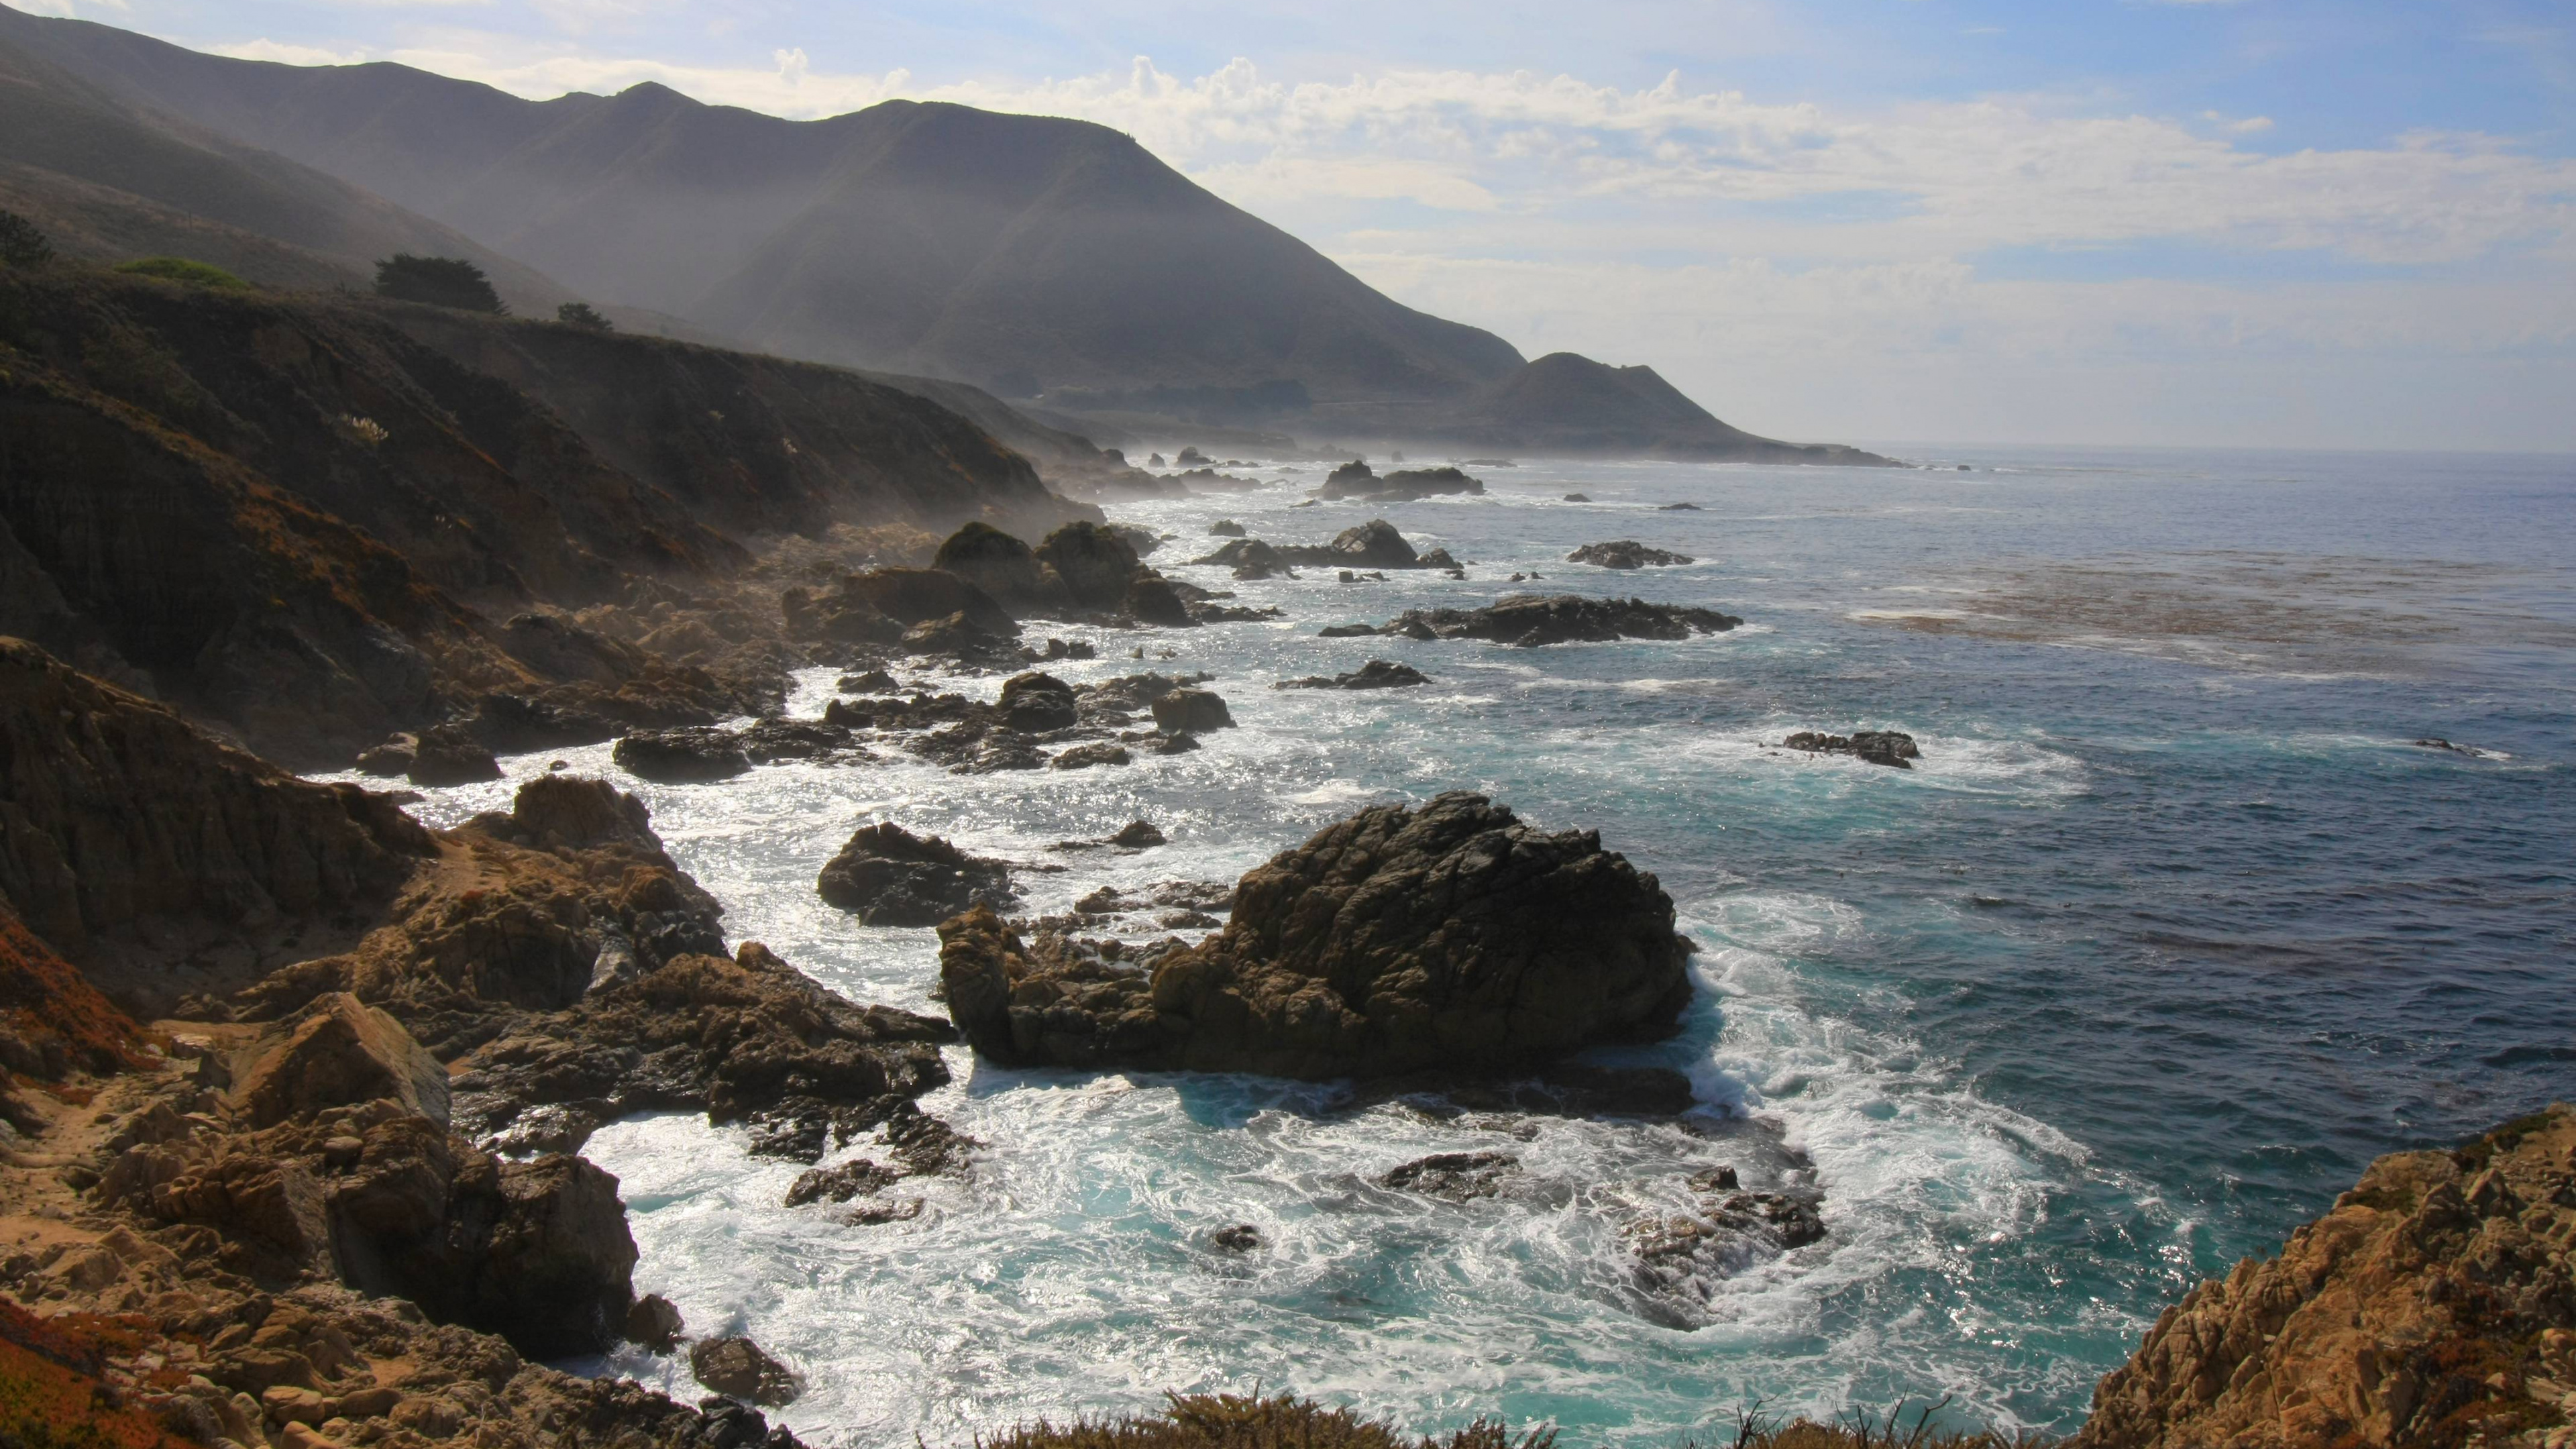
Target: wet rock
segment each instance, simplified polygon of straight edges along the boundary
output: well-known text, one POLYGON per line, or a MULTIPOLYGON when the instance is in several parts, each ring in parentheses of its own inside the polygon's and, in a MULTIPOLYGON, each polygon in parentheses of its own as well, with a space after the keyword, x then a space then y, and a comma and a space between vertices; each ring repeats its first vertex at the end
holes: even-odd
POLYGON ((1104 765, 1122 765, 1131 763, 1132 755, 1124 746, 1108 742, 1098 742, 1071 747, 1060 752, 1049 763, 1051 769, 1072 770, 1104 765))
POLYGON ((855 749, 849 728, 824 721, 771 719, 759 721, 735 733, 735 740, 745 757, 756 766, 795 760, 826 760, 864 758, 864 752, 855 749))
POLYGON ((1692 557, 1647 546, 1634 539, 1583 545, 1567 555, 1567 561, 1594 565, 1614 569, 1687 565, 1696 562, 1692 557))
POLYGON ((1694 1310, 1706 1306, 1718 1282, 1762 1260, 1823 1240, 1827 1235, 1816 1196, 1811 1193, 1737 1191, 1734 1169, 1723 1167, 1694 1174, 1688 1184, 1697 1197, 1694 1211, 1643 1218, 1623 1230, 1636 1263, 1635 1283, 1653 1298, 1694 1310))
POLYGON ((2482 759, 2495 757, 2493 752, 2481 748, 2453 743, 2446 739, 2433 737, 2416 739, 2410 743, 2415 747, 2457 754, 2469 758, 2482 759))
POLYGON ((1178 732, 1157 737, 1150 746, 1153 753, 1164 755, 1174 755, 1192 752, 1203 747, 1193 734, 1186 732, 1178 732))
POLYGON ((718 1392, 773 1408, 793 1401, 802 1388, 794 1374, 743 1336, 699 1341, 691 1346, 689 1358, 692 1375, 701 1384, 718 1392))
POLYGON ((1381 518, 1343 530, 1330 544, 1322 547, 1292 547, 1279 552, 1290 563, 1335 567, 1397 569, 1423 566, 1414 549, 1391 523, 1381 518))
POLYGON ((1507 1179, 1521 1172, 1517 1156, 1494 1151, 1433 1154, 1398 1166, 1376 1179, 1380 1186, 1461 1203, 1498 1194, 1507 1179))
POLYGON ((627 1313, 624 1328, 625 1339, 658 1354, 666 1354, 675 1349, 685 1326, 680 1310, 660 1294, 646 1294, 636 1299, 627 1313))
POLYGON ((355 759, 355 768, 366 774, 382 777, 392 777, 406 775, 417 756, 418 738, 413 732, 401 732, 390 737, 384 742, 361 751, 355 759))
POLYGON ((1034 657, 1030 662, 1048 662, 1065 659, 1088 660, 1098 657, 1095 645, 1085 641, 1069 641, 1049 636, 1042 651, 1023 651, 1025 656, 1033 653, 1034 657))
POLYGON ((1588 503, 1593 501, 1588 495, 1578 492, 1572 492, 1562 496, 1561 501, 1571 503, 1588 503))
POLYGON ((1684 501, 1662 505, 1659 511, 1701 511, 1700 506, 1694 503, 1684 501))
POLYGON ((817 890, 828 904, 856 913, 865 925, 930 926, 977 905, 1006 906, 1015 894, 1003 862, 968 855, 942 838, 915 836, 889 821, 857 830, 818 876, 817 890))
POLYGON ((475 739, 463 725, 450 723, 421 730, 415 738, 412 758, 405 771, 411 783, 425 787, 438 787, 500 779, 503 773, 492 751, 475 739))
POLYGON ((1625 638, 1676 640, 1738 628, 1742 620, 1711 609, 1650 603, 1641 599, 1600 599, 1581 596, 1515 594, 1484 608, 1413 610, 1368 632, 1420 639, 1483 639, 1527 648, 1567 642, 1609 642, 1625 638))
POLYGON ((1209 1235, 1209 1244, 1216 1250, 1229 1253, 1242 1254, 1257 1251, 1265 1246, 1265 1240, 1256 1226, 1249 1224, 1238 1224, 1219 1229, 1209 1235))
POLYGON ((1312 676, 1301 679, 1279 681, 1272 687, 1282 689, 1328 689, 1363 690, 1410 687, 1429 683, 1429 678, 1409 665, 1374 659, 1364 664, 1361 669, 1330 677, 1312 676))
POLYGON ((1032 733, 1073 727, 1078 721, 1075 694, 1071 685, 1051 675, 1029 671, 1012 677, 1003 683, 997 703, 1005 724, 1011 729, 1032 733))
POLYGON ((880 668, 854 674, 845 675, 836 681, 835 687, 838 692, 848 694, 890 694, 900 688, 899 681, 889 671, 880 668))
POLYGON ((1107 838, 1107 843, 1117 848, 1138 850, 1162 846, 1168 842, 1164 832, 1150 822, 1141 819, 1132 822, 1107 838))
POLYGON ((992 629, 966 611, 962 611, 924 621, 905 630, 898 642, 901 648, 914 655, 943 656, 969 662, 997 660, 1010 656, 1017 630, 1001 631, 992 629))
POLYGON ((1236 579, 1257 580, 1284 574, 1293 576, 1288 559, 1275 547, 1259 539, 1238 538, 1192 563, 1231 568, 1236 579))
POLYGON ((1850 755, 1871 764, 1903 769, 1911 768, 1911 761, 1920 757, 1920 751, 1913 737, 1905 733, 1889 731, 1858 731, 1848 737, 1809 731, 1792 734, 1783 741, 1784 747, 1812 753, 1830 753, 1850 755))
POLYGON ((1365 624, 1326 626, 1318 631, 1318 637, 1329 638, 1362 637, 1378 635, 1382 631, 1376 626, 1365 624))
POLYGON ((261 1127, 312 1116, 327 1108, 390 1098, 408 1112, 445 1124, 451 1111, 448 1073, 394 1018, 343 991, 319 996, 301 1012, 273 1026, 245 1052, 234 1074, 233 1098, 251 1126, 261 1127))
POLYGON ((1155 723, 1160 730, 1171 734, 1194 733, 1233 726, 1234 722, 1222 697, 1210 691, 1193 688, 1177 688, 1153 700, 1151 706, 1155 723))
POLYGON ((792 1184, 784 1199, 784 1206, 797 1207, 820 1201, 844 1203, 857 1196, 873 1194, 883 1187, 901 1180, 904 1175, 864 1159, 853 1159, 828 1169, 819 1168, 807 1171, 792 1184))
POLYGON ((1153 702, 1168 693, 1210 680, 1214 676, 1204 673, 1170 676, 1151 672, 1115 677, 1078 688, 1078 706, 1085 724, 1124 724, 1136 713, 1149 711, 1153 702))
POLYGON ((1126 607, 1130 587, 1143 567, 1132 545, 1112 528, 1102 524, 1079 522, 1065 525, 1049 535, 1034 552, 1062 578, 1073 607, 1103 613, 1118 613, 1126 607))
POLYGON ((1139 623, 1165 627, 1190 627, 1200 622, 1195 612, 1180 596, 1171 582, 1156 574, 1141 574, 1130 583, 1123 601, 1123 611, 1139 623))
POLYGON ((1209 532, 1212 536, 1235 538, 1242 538, 1246 536, 1247 531, 1243 525, 1230 519, 1221 519, 1210 525, 1209 532))
POLYGON ((942 544, 933 561, 933 567, 964 579, 1007 608, 1024 611, 1054 611, 1072 602, 1063 578, 1025 542, 978 520, 965 524, 942 544))
POLYGON ((1318 1079, 1434 1072, 1476 1077, 1532 1068, 1595 1044, 1655 1039, 1673 1030, 1691 991, 1669 896, 1588 832, 1539 833, 1481 796, 1450 793, 1417 810, 1382 805, 1329 828, 1242 878, 1231 921, 1218 936, 1159 955, 1148 973, 1084 951, 1051 934, 1026 945, 993 911, 980 909, 942 923, 942 980, 950 1016, 978 1051, 1007 1063, 1236 1071, 1318 1079))
POLYGON ((635 732, 620 739, 611 752, 615 764, 637 777, 661 783, 704 783, 731 778, 751 770, 751 762, 735 733, 711 726, 635 732))

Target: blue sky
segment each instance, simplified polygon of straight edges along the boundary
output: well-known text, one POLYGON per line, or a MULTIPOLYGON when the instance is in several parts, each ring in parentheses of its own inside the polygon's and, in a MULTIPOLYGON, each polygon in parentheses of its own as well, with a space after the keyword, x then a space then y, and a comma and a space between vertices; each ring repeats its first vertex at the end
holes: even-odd
POLYGON ((1498 330, 1531 354, 1561 348, 1655 366, 1731 422, 1778 435, 1834 438, 2576 450, 2576 0, 2424 3, 1897 0, 1358 4, 1348 0, 827 5, 765 0, 339 0, 8 0, 230 53, 305 62, 390 58, 540 96, 658 79, 701 98, 805 118, 906 95, 1093 118, 1129 131, 1206 186, 1294 232, 1404 302, 1498 330))

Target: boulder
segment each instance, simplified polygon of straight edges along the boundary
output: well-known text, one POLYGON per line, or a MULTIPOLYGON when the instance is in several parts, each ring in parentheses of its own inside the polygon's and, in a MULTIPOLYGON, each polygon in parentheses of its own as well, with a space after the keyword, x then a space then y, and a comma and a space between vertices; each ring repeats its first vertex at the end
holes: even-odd
POLYGON ((889 821, 857 830, 818 876, 817 890, 826 903, 855 913, 865 925, 932 926, 975 905, 1007 906, 1014 894, 1003 862, 970 856, 942 838, 916 836, 889 821))
POLYGON ((1210 526, 1209 533, 1213 536, 1241 539, 1246 536, 1247 531, 1243 525, 1231 519, 1220 519, 1210 526))
POLYGON ((1053 568, 1062 579, 1074 607, 1103 613, 1122 611, 1126 606, 1129 588, 1142 566, 1132 545, 1115 530, 1103 524, 1073 522, 1053 532, 1035 549, 1036 557, 1053 568))
POLYGON ((1153 700, 1150 707, 1158 729, 1167 733, 1191 733, 1232 726, 1234 722, 1222 697, 1210 691, 1193 688, 1177 688, 1153 700))
POLYGON ((1276 548, 1261 540, 1238 537, 1207 555, 1192 562, 1199 565, 1230 567, 1236 579, 1257 580, 1290 571, 1288 561, 1276 548))
POLYGON ((679 1310, 666 1298, 658 1294, 646 1294, 636 1299, 628 1311, 624 1325, 625 1339, 656 1353, 667 1353, 676 1347, 686 1325, 679 1310))
POLYGON ((691 1346, 689 1357, 692 1374, 700 1384, 717 1392, 773 1408, 791 1402, 797 1395, 800 1387, 794 1374, 743 1336, 698 1341, 691 1346))
POLYGON ((302 1011, 272 1026, 244 1054, 234 1073, 233 1099, 254 1128, 307 1118, 325 1109, 389 1098, 406 1111, 443 1124, 449 1118, 450 1092, 447 1072, 394 1018, 343 991, 320 996, 302 1011))
POLYGON ((1124 612, 1139 623, 1165 627, 1190 627, 1200 622, 1171 583, 1159 575, 1143 571, 1130 583, 1123 601, 1124 612))
POLYGON ((1791 734, 1783 742, 1784 747, 1812 753, 1847 754, 1871 764, 1910 770, 1912 760, 1920 758, 1920 749, 1912 735, 1893 731, 1857 731, 1849 737, 1808 731, 1791 734))
POLYGON ((1302 688, 1320 688, 1358 690, 1410 687, 1429 683, 1429 678, 1411 666, 1384 660, 1371 659, 1358 670, 1331 677, 1311 676, 1300 679, 1279 681, 1272 687, 1281 689, 1302 688))
POLYGON ((1070 770, 1102 765, 1122 765, 1131 763, 1132 757, 1127 748, 1113 742, 1098 742, 1076 746, 1062 751, 1049 762, 1051 769, 1070 770))
POLYGON ((415 738, 412 758, 405 771, 411 783, 426 787, 438 787, 500 779, 504 775, 491 749, 481 744, 462 724, 446 723, 420 731, 415 738))
POLYGON ((1132 822, 1107 838, 1106 843, 1118 848, 1138 850, 1162 846, 1168 842, 1164 832, 1150 822, 1141 819, 1132 822))
POLYGON ((1162 954, 1146 974, 1049 935, 1028 946, 989 909, 979 908, 942 924, 942 982, 951 1018, 978 1051, 1010 1064, 1242 1071, 1315 1079, 1427 1072, 1469 1076, 1531 1070, 1591 1046, 1656 1039, 1673 1031, 1691 990, 1670 901, 1652 875, 1639 872, 1588 832, 1540 833, 1478 794, 1448 793, 1415 810, 1381 805, 1327 829, 1241 879, 1231 920, 1216 936, 1162 954))
POLYGON ((1002 685, 997 705, 1008 728, 1031 733, 1072 727, 1078 720, 1073 686, 1051 675, 1034 671, 1013 676, 1002 685))
POLYGON ((1567 555, 1567 561, 1590 564, 1611 569, 1634 569, 1642 567, 1687 565, 1696 562, 1692 557, 1647 546, 1634 539, 1585 544, 1567 555))
POLYGON ((499 1208, 481 1255, 480 1322, 497 1327, 525 1352, 541 1357, 600 1351, 622 1338, 632 1298, 631 1275, 638 1257, 614 1176, 581 1158, 552 1153, 529 1162, 501 1162, 498 1171, 499 1208))
POLYGON ((872 570, 845 578, 836 590, 839 600, 863 602, 899 624, 909 627, 963 613, 974 627, 997 637, 1017 637, 1017 622, 992 596, 963 577, 942 570, 891 567, 872 570))
POLYGON ((635 776, 660 783, 702 783, 730 778, 748 771, 752 767, 738 737, 732 731, 711 727, 685 727, 677 729, 638 731, 619 739, 612 752, 613 762, 635 776))
POLYGON ((1418 559, 1416 552, 1393 525, 1384 519, 1375 519, 1342 531, 1328 547, 1329 559, 1315 560, 1359 568, 1403 568, 1416 566, 1418 559))
POLYGON ((933 561, 933 567, 963 578, 1009 609, 1046 612, 1061 609, 1071 600, 1063 578, 1025 542, 978 520, 966 524, 942 544, 933 561))

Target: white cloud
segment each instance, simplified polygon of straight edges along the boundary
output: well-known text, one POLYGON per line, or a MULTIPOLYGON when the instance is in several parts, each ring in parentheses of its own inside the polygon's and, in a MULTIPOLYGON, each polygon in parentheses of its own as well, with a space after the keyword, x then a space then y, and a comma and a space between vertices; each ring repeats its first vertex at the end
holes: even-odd
POLYGON ((283 43, 263 37, 252 41, 207 47, 208 52, 238 59, 275 62, 301 66, 362 64, 369 58, 363 50, 336 52, 313 46, 283 43))

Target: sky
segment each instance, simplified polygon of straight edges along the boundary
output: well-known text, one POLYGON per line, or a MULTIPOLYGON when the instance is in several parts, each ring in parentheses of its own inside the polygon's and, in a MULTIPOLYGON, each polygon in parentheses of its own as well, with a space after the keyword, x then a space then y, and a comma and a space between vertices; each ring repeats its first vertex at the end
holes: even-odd
POLYGON ((659 81, 702 100, 810 119, 900 96, 1091 119, 1125 130, 1204 186, 1300 237, 1400 302, 1497 331, 1532 356, 1559 349, 1654 367, 1727 421, 1771 436, 1860 442, 2000 442, 2576 451, 2576 0, 1697 0, 1422 0, 1241 0, 1221 7, 1148 0, 838 4, 737 0, 6 0, 21 9, 93 19, 223 54, 307 63, 393 60, 539 97, 659 81))

